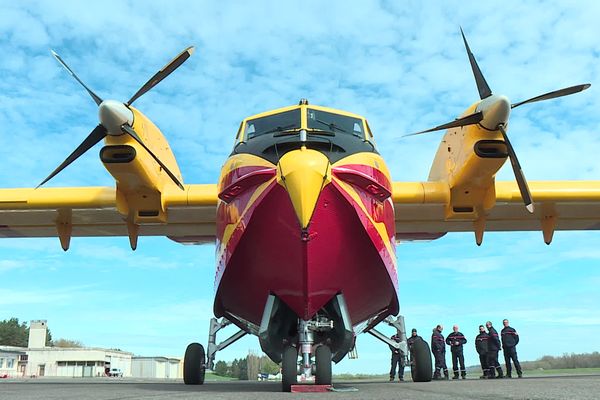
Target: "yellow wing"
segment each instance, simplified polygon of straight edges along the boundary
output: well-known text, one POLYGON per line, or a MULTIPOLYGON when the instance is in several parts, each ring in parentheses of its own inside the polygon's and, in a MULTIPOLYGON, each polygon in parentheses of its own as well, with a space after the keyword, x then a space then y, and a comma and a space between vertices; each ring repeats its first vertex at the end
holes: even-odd
POLYGON ((490 191, 483 205, 479 207, 456 206, 452 198, 453 194, 447 182, 394 182, 392 199, 394 203, 396 228, 399 240, 422 239, 433 239, 447 232, 475 232, 479 244, 484 231, 543 231, 544 239, 549 245, 554 230, 600 230, 600 181, 530 181, 529 185, 534 202, 535 212, 531 215, 525 208, 516 182, 495 182, 494 190, 490 191))
POLYGON ((137 242, 137 236, 166 236, 181 243, 198 243, 214 241, 216 232, 217 185, 213 184, 186 185, 183 191, 176 187, 162 193, 163 205, 167 218, 165 223, 135 224, 129 221, 118 211, 119 203, 116 188, 101 187, 42 188, 36 189, 0 189, 0 237, 60 237, 64 250, 68 248, 70 236, 129 236, 134 249, 137 242))

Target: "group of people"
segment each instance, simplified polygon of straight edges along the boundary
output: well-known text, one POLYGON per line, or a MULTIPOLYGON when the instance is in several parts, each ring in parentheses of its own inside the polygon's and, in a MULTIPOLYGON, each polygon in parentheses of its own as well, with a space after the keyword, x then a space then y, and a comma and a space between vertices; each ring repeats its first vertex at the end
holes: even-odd
MULTIPOLYGON (((493 326, 491 321, 487 321, 485 326, 479 325, 479 333, 475 339, 475 347, 479 357, 483 374, 479 378, 486 379, 501 378, 505 376, 498 360, 499 351, 503 350, 506 367, 506 378, 512 378, 512 371, 511 360, 514 365, 518 378, 522 377, 523 373, 517 356, 516 347, 519 341, 519 336, 515 329, 509 326, 509 321, 504 318, 500 336, 493 326)), ((453 379, 466 379, 466 370, 464 362, 463 346, 467 343, 467 339, 459 330, 458 324, 453 326, 453 331, 446 338, 442 335, 443 325, 439 324, 433 330, 431 341, 431 350, 434 356, 435 364, 434 380, 449 380, 449 373, 446 364, 446 345, 450 346, 452 358, 453 379)), ((404 355, 400 350, 390 345, 392 353, 390 376, 390 382, 395 379, 396 366, 398 366, 399 381, 403 381, 404 369, 404 355)), ((417 329, 412 329, 411 335, 407 340, 409 351, 414 341, 423 339, 417 333, 417 329)), ((399 336, 393 335, 392 340, 399 341, 399 336)))

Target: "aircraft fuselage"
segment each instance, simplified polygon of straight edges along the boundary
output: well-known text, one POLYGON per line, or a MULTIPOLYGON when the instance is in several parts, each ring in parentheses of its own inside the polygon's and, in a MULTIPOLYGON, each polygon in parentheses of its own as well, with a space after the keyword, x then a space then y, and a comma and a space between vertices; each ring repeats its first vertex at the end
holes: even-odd
POLYGON ((273 295, 286 304, 298 319, 307 321, 316 316, 338 294, 344 295, 352 325, 377 317, 398 313, 394 212, 391 198, 391 180, 385 163, 377 152, 366 121, 360 116, 326 108, 302 104, 251 117, 242 122, 233 152, 223 167, 219 184, 220 200, 217 211, 217 257, 215 315, 260 325, 268 295, 273 295))

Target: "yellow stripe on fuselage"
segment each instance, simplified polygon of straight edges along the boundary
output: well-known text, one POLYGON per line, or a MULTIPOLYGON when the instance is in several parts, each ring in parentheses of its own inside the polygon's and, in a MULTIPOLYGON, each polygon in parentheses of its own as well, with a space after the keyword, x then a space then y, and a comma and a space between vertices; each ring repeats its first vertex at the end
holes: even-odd
MULTIPOLYGON (((221 176, 219 180, 219 190, 223 190, 223 179, 230 173, 236 169, 242 167, 254 167, 252 166, 271 168, 275 168, 275 165, 264 159, 250 154, 237 154, 232 156, 227 160, 222 169, 221 176)), ((274 177, 260 185, 255 189, 246 206, 239 214, 238 212, 239 217, 235 223, 228 224, 224 230, 223 237, 221 240, 221 245, 218 250, 217 259, 221 258, 234 231, 240 224, 244 216, 254 204, 258 198, 264 191, 277 177, 274 177)))
MULTIPOLYGON (((370 213, 366 208, 356 189, 351 185, 339 179, 334 176, 334 180, 347 192, 365 214, 376 229, 392 259, 394 268, 397 269, 397 261, 395 255, 395 246, 390 239, 384 222, 376 222, 372 217, 370 213)), ((375 153, 368 153, 357 153, 343 159, 334 164, 333 167, 340 167, 346 165, 363 165, 375 168, 382 172, 391 183, 389 171, 382 157, 375 153)), ((390 198, 384 201, 391 201, 390 198)))

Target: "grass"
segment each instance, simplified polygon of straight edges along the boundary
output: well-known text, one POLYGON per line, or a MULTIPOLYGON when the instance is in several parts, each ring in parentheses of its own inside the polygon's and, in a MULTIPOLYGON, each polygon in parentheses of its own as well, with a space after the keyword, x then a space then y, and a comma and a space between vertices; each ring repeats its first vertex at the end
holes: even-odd
MULTIPOLYGON (((524 370, 524 376, 541 376, 564 375, 600 375, 600 368, 575 368, 573 369, 549 369, 545 370, 539 369, 524 370)), ((333 376, 334 381, 357 380, 388 380, 389 376, 386 374, 347 374, 338 374, 333 376)), ((406 367, 405 374, 405 379, 410 379, 410 367, 406 367)), ((469 374, 480 373, 480 371, 471 370, 467 369, 469 374)), ((504 364, 502 364, 503 370, 504 368, 504 364)))
POLYGON ((205 381, 210 382, 230 381, 236 381, 239 379, 235 379, 230 377, 226 377, 214 374, 207 371, 205 377, 205 381))
POLYGON ((385 374, 352 374, 346 373, 344 374, 337 374, 333 376, 333 379, 338 381, 349 380, 385 380, 389 379, 389 375, 385 374))
POLYGON ((524 370, 524 375, 529 376, 559 375, 585 375, 600 374, 600 368, 573 368, 571 369, 540 369, 524 370))

